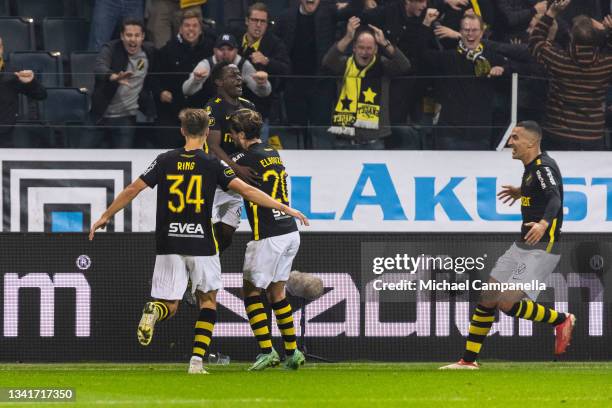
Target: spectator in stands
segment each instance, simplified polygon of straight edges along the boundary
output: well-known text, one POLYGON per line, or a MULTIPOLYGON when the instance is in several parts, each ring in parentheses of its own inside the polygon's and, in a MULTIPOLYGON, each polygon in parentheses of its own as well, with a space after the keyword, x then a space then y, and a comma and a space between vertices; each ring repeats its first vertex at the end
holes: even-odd
POLYGON ((188 79, 189 75, 200 61, 212 55, 215 39, 208 34, 203 32, 201 13, 188 9, 181 15, 181 24, 177 36, 168 41, 166 45, 159 50, 157 54, 154 72, 158 73, 159 89, 155 90, 155 98, 157 107, 160 141, 160 147, 168 148, 180 145, 183 138, 179 131, 179 124, 178 114, 184 107, 203 107, 207 101, 196 97, 192 98, 185 98, 182 89, 183 82, 188 79))
POLYGON ((383 139, 391 134, 389 115, 389 78, 408 72, 410 63, 403 53, 386 39, 382 30, 374 26, 360 27, 360 18, 352 17, 348 20, 346 33, 342 39, 332 46, 323 59, 323 65, 335 74, 344 76, 338 83, 339 95, 332 117, 332 125, 328 131, 336 136, 335 147, 343 149, 384 149, 383 139), (351 57, 343 54, 352 42, 353 48, 351 57), (377 55, 380 47, 381 55, 377 55))
POLYGON ((321 2, 321 0, 300 0, 299 3, 287 9, 277 20, 275 27, 275 33, 284 42, 290 57, 292 72, 296 77, 285 82, 285 103, 290 124, 302 126, 302 132, 306 147, 323 148, 329 148, 333 146, 331 139, 322 126, 329 125, 330 112, 334 95, 334 81, 329 79, 311 78, 316 75, 325 74, 321 69, 322 58, 334 43, 337 15, 336 5, 331 2, 321 2))
POLYGON ((182 24, 182 16, 187 11, 198 14, 201 20, 202 16, 201 5, 207 2, 205 0, 147 0, 145 13, 147 18, 147 37, 154 45, 158 50, 162 47, 177 34, 182 24))
MULTIPOLYGON (((412 71, 418 75, 427 75, 428 73, 421 70, 419 65, 417 47, 421 45, 417 39, 424 13, 427 8, 427 0, 403 0, 403 1, 391 3, 368 10, 363 13, 362 22, 383 28, 386 37, 410 60, 412 71)), ((421 136, 414 128, 405 125, 420 121, 425 87, 431 81, 427 79, 420 79, 404 78, 402 79, 394 79, 390 91, 390 119, 393 126, 391 138, 387 139, 387 148, 420 149, 422 145, 421 136)))
POLYGON ((569 49, 562 49, 555 46, 546 39, 555 18, 569 5, 570 0, 559 0, 553 4, 539 21, 529 38, 529 48, 539 63, 544 65, 551 79, 543 129, 544 133, 543 143, 546 150, 598 150, 604 148, 605 99, 608 86, 612 78, 612 55, 603 51, 599 45, 600 40, 607 29, 608 35, 608 43, 612 45, 612 38, 609 33, 612 28, 612 17, 607 15, 603 25, 598 24, 602 30, 598 30, 588 16, 579 16, 574 18, 569 49))
POLYGON ((537 14, 542 15, 547 11, 547 0, 535 2, 534 4, 534 0, 499 0, 498 5, 503 20, 505 24, 503 39, 507 41, 518 38, 524 38, 526 31, 533 17, 537 14))
MULTIPOLYGON (((450 29, 459 32, 461 28, 461 22, 465 14, 473 14, 481 17, 488 34, 492 33, 493 29, 496 24, 496 7, 495 2, 498 0, 435 0, 431 2, 431 7, 437 9, 439 13, 434 28, 439 25, 450 29)), ((456 41, 439 36, 441 45, 446 49, 456 49, 456 41)))
POLYGON ((116 30, 123 19, 129 18, 142 21, 144 16, 144 0, 95 0, 90 31, 89 46, 90 51, 99 51, 104 44, 111 40, 116 30))
POLYGON ((0 147, 36 147, 35 141, 31 141, 22 135, 15 137, 13 132, 16 121, 18 109, 18 95, 23 94, 30 98, 38 100, 44 100, 47 96, 47 92, 40 82, 36 79, 33 71, 29 70, 25 70, 17 72, 6 72, 6 67, 4 59, 4 45, 3 40, 0 36, 0 147))
MULTIPOLYGON (((246 32, 240 32, 238 38, 242 38, 240 53, 244 58, 248 59, 257 71, 264 71, 271 75, 288 75, 290 71, 290 61, 284 43, 268 30, 269 14, 267 6, 261 2, 257 2, 249 7, 245 22, 246 32)), ((267 97, 259 97, 247 88, 244 96, 256 105, 257 109, 262 115, 265 124, 262 130, 262 139, 265 143, 268 138, 268 126, 272 101, 276 97, 274 93, 267 97)), ((273 90, 279 86, 280 80, 271 81, 273 90)))
POLYGON ((149 76, 150 67, 154 65, 154 49, 152 43, 144 43, 144 25, 141 21, 132 19, 125 19, 122 25, 120 39, 111 41, 103 46, 97 58, 94 70, 95 76, 95 85, 92 97, 92 113, 96 124, 117 128, 107 128, 105 132, 105 140, 114 147, 121 148, 131 148, 134 143, 136 117, 138 110, 145 111, 148 107, 145 103, 145 99, 152 89, 158 89, 155 76, 149 76))
POLYGON ((423 45, 418 48, 422 54, 420 59, 430 72, 444 77, 436 79, 436 95, 442 106, 437 126, 434 130, 434 145, 436 149, 463 150, 486 150, 492 147, 491 125, 493 112, 494 84, 490 78, 500 76, 504 73, 505 60, 482 44, 484 28, 482 19, 474 14, 466 14, 461 21, 461 39, 455 50, 437 51, 427 50, 426 46, 434 35, 431 29, 432 23, 439 17, 439 11, 428 8, 419 37, 423 45))
POLYGON ((213 68, 218 62, 223 61, 235 64, 240 69, 244 83, 256 95, 262 97, 266 97, 270 95, 272 87, 268 79, 268 74, 264 71, 257 71, 249 61, 238 54, 238 45, 234 36, 226 33, 219 36, 213 50, 213 56, 205 59, 199 62, 187 80, 182 84, 182 89, 185 96, 190 96, 200 92, 204 92, 208 99, 214 96, 216 90, 212 81, 207 81, 213 68))

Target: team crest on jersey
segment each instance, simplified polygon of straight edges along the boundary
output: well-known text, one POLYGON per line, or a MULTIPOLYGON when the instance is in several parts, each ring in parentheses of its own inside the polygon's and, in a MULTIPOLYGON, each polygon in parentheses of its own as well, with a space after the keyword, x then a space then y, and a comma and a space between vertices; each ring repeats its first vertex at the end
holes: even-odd
POLYGON ((224 170, 224 174, 229 177, 234 176, 235 176, 235 174, 234 170, 229 167, 228 167, 224 170))

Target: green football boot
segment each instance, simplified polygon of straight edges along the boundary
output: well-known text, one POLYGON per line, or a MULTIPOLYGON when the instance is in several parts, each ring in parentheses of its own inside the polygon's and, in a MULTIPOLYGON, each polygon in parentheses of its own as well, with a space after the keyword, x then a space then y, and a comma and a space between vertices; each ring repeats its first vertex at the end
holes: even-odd
POLYGON ((296 349, 293 354, 293 355, 287 357, 284 362, 283 364, 285 369, 292 370, 296 370, 302 365, 304 365, 305 361, 306 360, 304 355, 300 350, 296 349))
POLYGON ((255 362, 247 371, 261 371, 269 367, 274 367, 279 365, 280 359, 278 354, 273 348, 270 353, 266 354, 259 354, 255 362))

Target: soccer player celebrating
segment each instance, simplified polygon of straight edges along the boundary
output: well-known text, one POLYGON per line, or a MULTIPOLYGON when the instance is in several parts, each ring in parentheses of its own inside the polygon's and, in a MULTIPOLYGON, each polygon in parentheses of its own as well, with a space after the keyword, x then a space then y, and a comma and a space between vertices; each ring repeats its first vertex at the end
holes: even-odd
MULTIPOLYGON (((249 169, 234 162, 229 157, 238 151, 232 140, 228 125, 228 119, 232 112, 242 108, 256 109, 254 104, 241 97, 243 81, 239 68, 235 65, 227 62, 219 62, 212 68, 211 79, 215 85, 217 90, 216 96, 209 101, 205 108, 209 115, 210 121, 210 132, 208 143, 211 153, 231 167, 237 176, 247 182, 253 184, 256 180, 254 175, 249 169)), ((225 192, 219 188, 215 195, 215 201, 213 209, 213 220, 218 238, 221 252, 231 244, 233 234, 239 223, 242 207, 242 198, 236 194, 225 192)))
MULTIPOLYGON (((525 121, 517 124, 509 138, 508 144, 512 149, 512 157, 523 162, 525 169, 520 188, 506 185, 498 195, 499 199, 511 204, 520 199, 523 224, 521 230, 522 242, 513 244, 498 260, 491 273, 490 282, 502 282, 527 283, 533 280, 544 281, 551 275, 561 258, 555 245, 559 239, 563 218, 563 190, 561 173, 555 161, 540 149, 541 137, 540 125, 532 121, 525 121)), ((547 323, 555 328, 555 354, 559 355, 565 352, 570 342, 576 319, 573 314, 559 312, 535 302, 539 293, 538 289, 531 291, 487 291, 483 292, 470 323, 465 352, 462 359, 457 363, 441 367, 441 369, 478 369, 479 365, 476 361, 483 343, 495 319, 495 310, 499 309, 508 315, 534 321, 547 323)))
MULTIPOLYGON (((257 371, 278 365, 280 361, 278 353, 273 349, 268 319, 261 297, 261 290, 265 289, 276 318, 277 325, 283 337, 286 357, 284 364, 285 368, 297 370, 305 361, 305 356, 297 349, 296 336, 291 305, 286 299, 285 284, 289 277, 293 260, 299 250, 300 238, 295 220, 288 214, 276 209, 262 208, 256 203, 245 197, 245 205, 252 232, 252 239, 247 245, 243 270, 244 274, 243 287, 244 302, 249 322, 258 342, 261 352, 249 370, 257 371)), ((287 182, 287 174, 281 158, 276 150, 263 144, 260 135, 263 122, 260 114, 250 109, 242 109, 235 112, 230 116, 229 123, 232 139, 244 151, 234 157, 239 165, 248 167, 261 177, 261 189, 283 205, 289 205, 287 182)))
POLYGON ((205 151, 209 120, 207 113, 201 109, 186 109, 180 112, 181 132, 186 140, 185 146, 159 155, 140 177, 122 191, 91 229, 89 237, 92 241, 96 230, 105 227, 113 215, 125 207, 146 187, 157 187, 156 240, 156 258, 152 281, 151 297, 155 300, 146 303, 137 331, 138 339, 142 345, 150 345, 155 324, 174 315, 190 279, 200 307, 199 317, 195 324, 195 336, 192 356, 188 373, 207 374, 203 366, 203 358, 210 344, 216 319, 216 293, 222 286, 219 248, 211 220, 212 210, 216 188, 231 189, 257 205, 271 208, 298 218, 307 225, 308 221, 300 212, 295 210, 235 177, 234 171, 205 151))

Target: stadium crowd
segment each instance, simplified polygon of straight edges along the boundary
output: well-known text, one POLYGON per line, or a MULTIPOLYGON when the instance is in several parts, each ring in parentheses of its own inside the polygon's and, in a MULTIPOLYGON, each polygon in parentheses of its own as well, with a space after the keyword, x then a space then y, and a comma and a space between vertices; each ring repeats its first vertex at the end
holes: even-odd
POLYGON ((527 0, 272 0, 267 2, 198 0, 91 0, 89 10, 74 0, 0 0, 0 70, 0 146, 7 147, 168 148, 180 145, 178 112, 185 107, 203 107, 215 94, 215 85, 209 77, 213 66, 223 60, 237 65, 243 77, 243 98, 253 101, 265 120, 263 139, 277 148, 348 149, 421 149, 488 150, 496 148, 510 122, 512 73, 518 73, 518 120, 534 120, 543 123, 545 150, 602 150, 610 148, 612 56, 611 4, 602 0, 574 0, 567 6, 558 2, 527 0), (87 32, 76 36, 67 23, 58 29, 65 43, 62 56, 47 45, 52 43, 50 4, 57 4, 58 20, 73 21, 84 19, 87 32), (41 16, 24 15, 26 4, 34 2, 41 16), (31 39, 26 42, 18 29, 25 24, 31 39))

